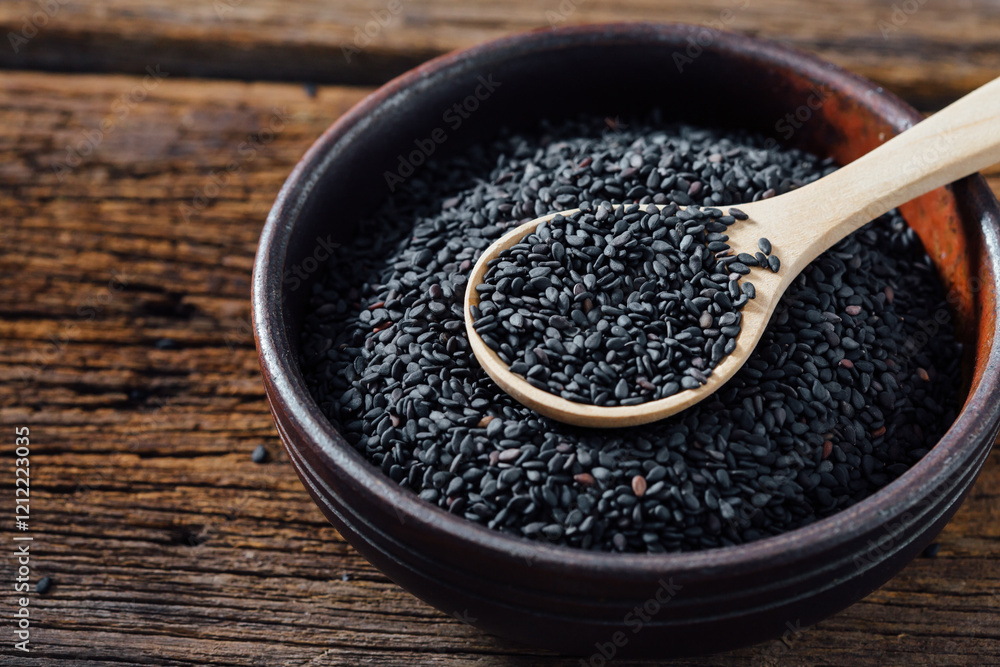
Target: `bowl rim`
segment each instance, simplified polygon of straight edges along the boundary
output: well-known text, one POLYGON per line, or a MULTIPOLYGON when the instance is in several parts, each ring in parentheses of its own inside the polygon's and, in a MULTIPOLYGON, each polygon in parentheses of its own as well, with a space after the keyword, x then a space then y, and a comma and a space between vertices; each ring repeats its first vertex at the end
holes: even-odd
MULTIPOLYGON (((1000 324, 994 319, 991 350, 978 386, 971 390, 953 424, 923 458, 893 482, 848 508, 806 526, 744 544, 690 552, 630 553, 591 551, 565 545, 546 544, 494 530, 449 513, 395 484, 340 436, 309 393, 286 334, 281 269, 298 214, 302 211, 336 142, 352 133, 363 119, 402 92, 452 68, 468 66, 470 61, 513 56, 521 49, 542 50, 585 43, 587 39, 604 36, 622 40, 681 39, 706 28, 688 23, 608 23, 541 29, 512 35, 439 56, 389 81, 358 102, 319 137, 294 168, 282 188, 262 230, 253 270, 252 289, 253 329, 268 399, 277 421, 280 409, 294 431, 300 432, 324 464, 338 469, 367 492, 378 509, 414 525, 505 559, 524 559, 528 550, 533 568, 620 575, 629 579, 701 573, 722 568, 729 572, 752 571, 808 556, 879 528, 915 499, 966 471, 972 448, 965 445, 983 437, 1000 425, 1000 401, 990 399, 1000 392, 1000 324)), ((758 61, 795 72, 851 97, 901 131, 923 117, 905 102, 868 80, 815 56, 772 41, 712 28, 715 37, 709 49, 758 61)), ((1000 208, 981 176, 973 175, 952 186, 957 200, 966 197, 988 210, 982 221, 983 246, 991 279, 982 289, 1000 292, 1000 208)))

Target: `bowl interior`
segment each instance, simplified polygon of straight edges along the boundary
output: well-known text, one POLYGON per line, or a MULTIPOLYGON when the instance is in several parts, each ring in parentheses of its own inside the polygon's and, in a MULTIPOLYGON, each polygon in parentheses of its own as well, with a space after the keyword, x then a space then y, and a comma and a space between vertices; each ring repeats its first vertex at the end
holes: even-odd
MULTIPOLYGON (((586 112, 612 118, 630 116, 655 107, 661 109, 665 120, 756 131, 784 145, 799 147, 846 164, 920 119, 915 112, 871 84, 807 56, 749 38, 718 33, 705 38, 701 28, 686 26, 606 26, 581 28, 507 39, 433 61, 390 83, 342 118, 304 158, 279 198, 265 232, 255 280, 255 323, 268 339, 262 350, 266 374, 278 368, 286 400, 315 424, 326 423, 306 389, 297 364, 300 326, 315 269, 304 282, 289 280, 289 267, 309 267, 319 241, 345 242, 358 233, 361 219, 383 202, 393 189, 393 175, 420 179, 419 156, 440 158, 459 153, 495 135, 500 127, 515 129, 534 125, 539 118, 557 119, 586 112), (412 175, 405 175, 405 163, 414 166, 412 175), (455 112, 455 104, 463 104, 466 113, 455 112), (270 307, 269 322, 260 321, 270 307), (281 357, 276 366, 269 355, 281 357)), ((984 237, 965 197, 979 198, 978 206, 996 206, 980 180, 967 180, 955 187, 938 189, 902 207, 905 218, 919 235, 941 274, 965 349, 966 385, 974 392, 982 389, 995 338, 995 219, 984 237)), ((843 530, 861 532, 880 520, 871 497, 847 511, 867 519, 843 530)), ((327 424, 311 436, 336 445, 349 460, 361 459, 327 424)), ((936 448, 915 468, 924 468, 922 483, 940 482, 928 458, 948 456, 936 448)), ((779 549, 784 535, 759 541, 775 543, 769 550, 757 542, 751 551, 760 557, 779 549)), ((517 539, 493 534, 488 543, 520 547, 517 539)), ((821 534, 820 522, 802 530, 815 538, 821 534)), ((390 503, 416 503, 390 491, 390 503)), ((916 479, 913 469, 890 487, 916 479)), ((963 434, 954 433, 947 446, 958 447, 963 434)), ((441 513, 442 526, 458 521, 441 513)), ((634 560, 623 557, 621 567, 630 567, 634 560)), ((369 475, 382 475, 371 465, 369 475)))
MULTIPOLYGON (((574 47, 548 45, 544 41, 511 50, 500 62, 473 56, 457 60, 445 68, 422 67, 402 86, 398 80, 387 87, 382 104, 363 103, 363 115, 314 169, 310 179, 323 180, 296 212, 297 232, 289 248, 289 262, 294 265, 296 250, 314 248, 317 239, 329 236, 342 243, 357 233, 359 222, 381 204, 401 179, 420 178, 420 163, 459 153, 494 136, 501 126, 515 130, 533 126, 542 118, 556 120, 581 113, 623 119, 655 107, 661 109, 665 120, 756 131, 783 145, 798 147, 845 164, 866 153, 919 118, 896 107, 884 92, 869 89, 863 98, 852 97, 786 62, 786 67, 761 67, 752 48, 736 52, 723 44, 710 44, 699 52, 696 48, 671 49, 649 33, 650 42, 638 43, 622 35, 597 30, 583 36, 574 47), (351 170, 338 169, 336 179, 324 178, 325 167, 334 162, 351 164, 351 170), (571 56, 574 68, 565 66, 571 56)), ((976 266, 952 193, 941 188, 902 207, 905 218, 917 232, 938 267, 966 346, 974 349, 982 311, 976 304, 977 282, 988 283, 987 266, 976 266)), ((309 289, 283 290, 289 344, 297 346, 303 303, 309 289)), ((976 366, 969 357, 966 368, 976 366)))

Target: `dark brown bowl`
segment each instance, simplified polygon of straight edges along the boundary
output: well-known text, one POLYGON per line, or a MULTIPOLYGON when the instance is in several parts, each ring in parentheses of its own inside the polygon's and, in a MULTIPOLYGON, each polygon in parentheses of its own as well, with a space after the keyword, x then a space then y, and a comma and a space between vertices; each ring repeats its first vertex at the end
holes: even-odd
POLYGON ((262 233, 253 282, 254 327, 268 397, 280 435, 302 480, 327 517, 356 549, 397 583, 425 601, 488 632, 541 647, 594 657, 616 654, 667 656, 719 651, 779 636, 789 628, 809 625, 857 601, 888 580, 927 545, 953 515, 978 474, 1000 426, 1000 355, 996 300, 1000 266, 1000 208, 978 175, 926 195, 901 208, 937 265, 948 290, 965 347, 967 399, 957 420, 931 451, 906 474, 863 502, 807 527, 742 546, 681 554, 610 554, 540 544, 495 532, 444 512, 394 484, 350 446, 328 422, 308 392, 298 365, 299 333, 310 282, 295 275, 315 271, 324 245, 359 234, 358 220, 388 195, 384 174, 442 123, 442 112, 474 92, 482 76, 501 85, 438 149, 450 154, 492 135, 499 128, 586 110, 612 117, 659 105, 673 119, 753 129, 846 164, 921 119, 914 110, 871 83, 820 60, 765 41, 683 25, 628 24, 589 26, 514 36, 434 60, 384 85, 336 122, 308 152, 284 185, 262 233))

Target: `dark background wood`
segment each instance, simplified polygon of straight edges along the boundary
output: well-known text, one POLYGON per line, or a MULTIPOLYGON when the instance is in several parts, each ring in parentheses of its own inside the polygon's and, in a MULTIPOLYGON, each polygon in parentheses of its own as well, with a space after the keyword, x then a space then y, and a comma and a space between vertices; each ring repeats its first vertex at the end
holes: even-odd
MULTIPOLYGON (((249 276, 261 222, 284 178, 307 147, 331 122, 382 80, 430 56, 510 32, 558 23, 638 19, 712 22, 728 7, 737 7, 727 27, 786 41, 862 73, 930 112, 1000 73, 1000 4, 986 0, 906 2, 893 2, 772 0, 688 2, 648 0, 472 3, 459 0, 402 1, 403 11, 349 64, 340 49, 384 2, 308 0, 54 1, 59 8, 15 54, 8 35, 38 24, 41 2, 0 2, 0 250, 0 420, 5 474, 11 479, 14 426, 31 427, 33 580, 49 575, 55 583, 46 595, 32 594, 34 652, 24 656, 11 650, 10 620, 4 611, 0 662, 5 664, 294 665, 578 665, 579 661, 515 647, 470 628, 409 596, 361 559, 324 520, 301 486, 281 448, 264 401, 249 324, 249 276), (249 455, 258 444, 268 448, 272 462, 255 466, 249 455), (261 135, 277 112, 286 122, 276 137, 261 135), (213 176, 235 160, 238 169, 217 189, 213 176), (169 74, 159 83, 143 79, 147 66, 169 74), (255 150, 249 157, 238 149, 249 136, 255 150)), ((938 558, 916 560, 886 586, 839 615, 778 641, 678 665, 985 664, 996 661, 1000 635, 1000 454, 994 453, 964 506, 942 535, 938 558)), ((2 540, 10 545, 13 487, 4 481, 2 540)), ((12 609, 13 558, 0 560, 5 610, 12 609)), ((1000 169, 987 174, 995 191, 1000 191, 1000 169)))

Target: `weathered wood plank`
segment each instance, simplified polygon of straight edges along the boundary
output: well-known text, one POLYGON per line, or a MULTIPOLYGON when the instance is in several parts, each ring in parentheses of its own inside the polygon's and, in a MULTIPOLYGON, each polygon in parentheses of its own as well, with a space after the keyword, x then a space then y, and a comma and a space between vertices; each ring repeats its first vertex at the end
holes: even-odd
MULTIPOLYGON (((279 446, 264 400, 248 323, 249 272, 263 216, 294 162, 328 124, 367 91, 359 88, 321 87, 314 99, 301 86, 192 81, 169 76, 61 177, 52 168, 66 157, 66 145, 82 140, 142 78, 5 73, 0 78, 0 319, 0 421, 5 429, 24 424, 32 429, 34 572, 56 581, 48 595, 34 595, 37 652, 15 664, 250 665, 479 665, 580 665, 576 659, 556 658, 491 638, 417 601, 372 568, 327 524, 302 487, 279 446), (183 212, 212 177, 238 155, 239 144, 267 128, 278 108, 285 126, 237 170, 230 183, 192 214, 183 212), (272 453, 272 462, 255 466, 248 454, 261 443, 272 453)), ((944 532, 939 557, 915 561, 881 591, 815 627, 791 633, 786 640, 679 665, 868 664, 983 664, 1000 639, 1000 452, 994 453, 964 508, 944 532)), ((13 661, 10 645, 3 644, 0 662, 13 661)), ((0 560, 0 577, 7 580, 11 564, 0 560)), ((1000 171, 994 169, 990 182, 1000 191, 1000 171)))
POLYGON ((151 65, 177 76, 223 77, 358 84, 379 83, 434 55, 510 33, 554 25, 617 21, 681 21, 737 30, 777 39, 820 54, 931 108, 993 78, 1000 69, 1000 6, 990 0, 907 0, 875 2, 868 0, 817 0, 807 3, 790 0, 710 0, 694 3, 677 0, 547 0, 539 4, 525 0, 429 0, 417 3, 406 0, 302 0, 292 3, 279 0, 119 0, 97 3, 84 0, 18 0, 0 3, 1 66, 55 70, 142 73, 151 65))

